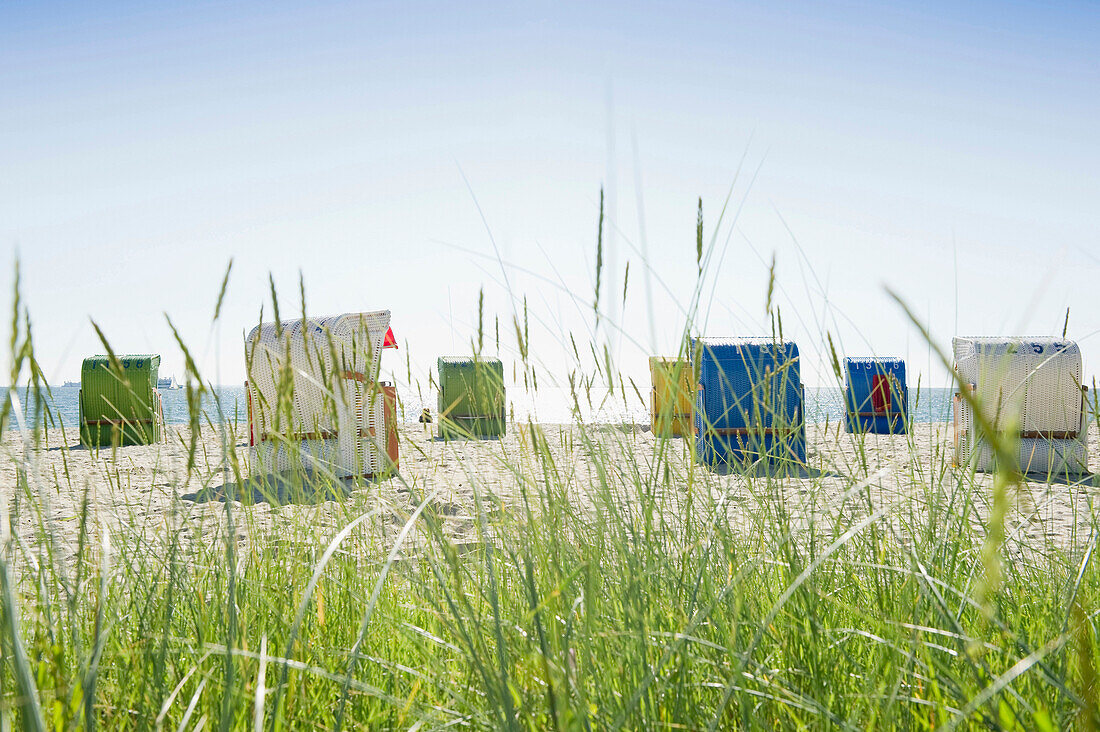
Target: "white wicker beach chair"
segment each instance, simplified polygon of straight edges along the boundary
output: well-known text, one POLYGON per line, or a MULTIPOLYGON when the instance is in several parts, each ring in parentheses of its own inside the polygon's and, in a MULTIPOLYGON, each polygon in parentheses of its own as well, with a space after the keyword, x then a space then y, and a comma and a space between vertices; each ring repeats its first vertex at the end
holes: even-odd
POLYGON ((387 436, 383 387, 378 381, 381 354, 390 319, 389 310, 260 324, 247 335, 245 345, 253 468, 273 474, 300 466, 342 477, 380 474, 392 466, 387 459, 387 436))
MULTIPOLYGON (((1087 473, 1087 425, 1084 414, 1086 388, 1082 385, 1082 356, 1074 341, 1045 338, 995 337, 968 337, 952 339, 956 368, 962 380, 959 388, 969 390, 975 397, 984 415, 996 431, 1015 433, 1019 438, 1015 468, 1027 473, 1087 473)), ((957 464, 988 472, 995 468, 994 451, 981 433, 970 404, 957 392, 955 398, 955 437, 957 464)))

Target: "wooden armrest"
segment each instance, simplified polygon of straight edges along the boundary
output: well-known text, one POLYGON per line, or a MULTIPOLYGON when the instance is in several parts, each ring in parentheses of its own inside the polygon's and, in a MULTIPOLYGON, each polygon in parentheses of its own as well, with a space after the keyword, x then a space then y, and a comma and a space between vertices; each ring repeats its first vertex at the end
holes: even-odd
POLYGON ((705 428, 705 431, 721 435, 747 435, 751 434, 776 435, 792 434, 796 432, 796 429, 767 428, 762 428, 751 427, 747 428, 705 428))
POLYGON ((1021 439, 1039 439, 1058 440, 1077 439, 1079 431, 1021 431, 1020 434, 1021 439))
MULTIPOLYGON (((282 437, 287 441, 299 441, 336 439, 340 434, 338 430, 326 430, 314 432, 292 432, 285 435, 279 435, 276 433, 266 433, 260 437, 260 442, 269 441, 277 437, 282 437)), ((366 429, 361 428, 357 430, 357 437, 360 439, 373 438, 377 436, 377 431, 374 427, 366 429)))

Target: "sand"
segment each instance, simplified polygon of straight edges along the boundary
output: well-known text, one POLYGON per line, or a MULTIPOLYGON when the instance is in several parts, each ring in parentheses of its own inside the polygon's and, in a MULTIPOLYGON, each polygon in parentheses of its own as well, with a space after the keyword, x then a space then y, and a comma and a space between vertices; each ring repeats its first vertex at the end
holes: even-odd
MULTIPOLYGON (((214 542, 226 535, 228 494, 237 542, 245 545, 256 536, 302 536, 301 527, 308 527, 308 540, 322 542, 363 512, 377 512, 370 522, 384 554, 424 496, 450 540, 459 545, 477 542, 478 493, 487 512, 507 511, 524 516, 523 489, 534 502, 547 489, 541 463, 534 457, 529 429, 512 425, 504 439, 443 442, 419 425, 401 427, 401 475, 377 482, 342 481, 333 492, 288 496, 273 502, 242 493, 222 456, 223 434, 207 426, 200 434, 194 470, 188 471, 188 428, 169 427, 167 443, 93 451, 81 448, 57 430, 47 431, 44 445, 26 449, 18 432, 8 432, 0 445, 0 489, 19 541, 29 548, 38 544, 43 527, 54 535, 55 562, 68 565, 76 554, 82 513, 86 510, 96 531, 132 537, 155 552, 174 531, 185 540, 214 542), (17 482, 17 465, 25 465, 29 481, 17 482)), ((808 427, 808 472, 778 479, 722 473, 693 465, 682 440, 665 441, 662 456, 674 478, 665 483, 663 462, 658 466, 658 442, 645 426, 626 425, 589 427, 547 425, 542 427, 566 499, 580 511, 594 511, 600 493, 625 507, 638 500, 631 475, 657 470, 660 510, 676 515, 691 493, 712 498, 692 505, 720 505, 745 532, 782 515, 796 535, 813 521, 821 535, 836 535, 870 514, 878 512, 900 541, 907 541, 911 527, 926 521, 931 503, 946 500, 958 486, 976 479, 978 500, 973 520, 979 528, 988 514, 992 475, 967 476, 951 466, 951 427, 947 424, 920 424, 907 436, 852 436, 818 424, 808 427)), ((1008 528, 1010 539, 1020 546, 1052 547, 1074 555, 1089 540, 1098 515, 1093 506, 1100 494, 1091 475, 1074 481, 1029 480, 1013 493, 1008 528)), ((247 469, 247 438, 227 432, 226 439, 247 469)), ((1098 469, 1096 427, 1090 435, 1090 468, 1098 469)), ((409 540, 403 550, 415 554, 415 540, 409 540)))

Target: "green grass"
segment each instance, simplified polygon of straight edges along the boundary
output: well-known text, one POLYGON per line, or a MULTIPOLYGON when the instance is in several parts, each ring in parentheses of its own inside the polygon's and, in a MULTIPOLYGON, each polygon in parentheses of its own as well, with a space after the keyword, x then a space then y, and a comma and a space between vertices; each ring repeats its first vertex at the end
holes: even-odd
MULTIPOLYGON (((849 522, 795 522, 779 495, 789 480, 754 471, 738 478, 758 500, 750 510, 733 504, 708 471, 684 459, 680 440, 660 441, 644 460, 633 459, 632 433, 577 424, 567 434, 524 425, 518 448, 500 453, 521 491, 513 503, 494 498, 474 477, 476 541, 456 546, 448 537, 438 498, 398 476, 373 492, 355 493, 325 515, 337 525, 314 524, 302 510, 298 520, 272 524, 256 520, 252 506, 226 502, 218 520, 197 521, 194 507, 181 501, 154 537, 135 531, 106 532, 89 510, 60 525, 46 504, 71 480, 67 473, 41 475, 33 449, 46 437, 40 424, 22 434, 28 450, 4 499, 0 718, 3 728, 46 729, 726 729, 821 728, 850 729, 1098 729, 1097 631, 1100 579, 1094 560, 1097 522, 1071 545, 1025 546, 1001 527, 1012 476, 998 476, 993 494, 937 450, 931 465, 914 460, 904 470, 921 505, 888 516, 863 497, 875 487, 861 451, 843 488, 853 505, 866 504, 849 522), (592 478, 554 457, 562 449, 579 451, 591 463, 592 478), (411 496, 406 504, 392 500, 398 486, 411 496)), ((11 382, 41 388, 27 319, 16 299, 11 382)), ((200 455, 197 441, 190 443, 196 471, 210 465, 240 482, 244 468, 221 455, 200 455)), ((602 375, 577 376, 578 399, 591 398, 602 375)), ((526 327, 514 322, 526 370, 526 327)), ((811 476, 808 493, 838 490, 811 476)), ((699 233, 700 288, 707 260, 699 233)), ((188 355, 189 383, 203 383, 188 355)))
MULTIPOLYGON (((233 553, 219 537, 179 538, 189 516, 181 510, 163 548, 86 535, 71 584, 9 543, 4 576, 18 566, 19 597, 7 593, 3 712, 9 721, 29 725, 37 712, 25 700, 37 699, 47 728, 97 725, 105 728, 249 727, 286 728, 391 728, 460 726, 539 729, 794 727, 935 728, 956 723, 1020 729, 1065 728, 1096 707, 1096 687, 1085 662, 1096 657, 1095 621, 1100 579, 1085 555, 1075 564, 1055 553, 1005 561, 992 615, 985 614, 972 589, 982 569, 982 534, 971 527, 972 489, 955 483, 929 487, 930 511, 904 548, 875 513, 824 537, 791 535, 779 510, 745 531, 719 499, 665 491, 647 467, 608 463, 590 512, 572 506, 573 479, 559 474, 535 427, 525 452, 511 457, 527 488, 522 512, 501 511, 487 501, 477 523, 484 543, 472 553, 460 553, 444 538, 431 502, 407 519, 408 539, 420 538, 416 560, 394 561, 370 510, 329 547, 305 521, 290 534, 251 526, 248 542, 233 553), (18 608, 18 636, 9 632, 18 608)), ((619 452, 582 433, 598 464, 619 452)), ((49 562, 51 536, 43 529, 38 560, 49 562)), ((774 489, 763 476, 753 490, 774 489)))

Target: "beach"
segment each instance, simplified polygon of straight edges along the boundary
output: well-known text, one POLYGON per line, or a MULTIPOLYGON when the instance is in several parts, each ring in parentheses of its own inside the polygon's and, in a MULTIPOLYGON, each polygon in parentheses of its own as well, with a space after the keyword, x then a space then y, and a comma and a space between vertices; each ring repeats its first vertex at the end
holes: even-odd
MULTIPOLYGON (((223 443, 232 447, 242 479, 249 474, 247 436, 210 426, 201 429, 191 470, 189 428, 170 425, 167 443, 92 451, 76 445, 71 432, 46 430, 44 443, 26 450, 19 431, 4 435, 0 485, 20 541, 32 547, 43 530, 53 532, 54 563, 65 567, 77 554, 82 513, 87 512, 92 527, 155 553, 174 535, 185 542, 220 542, 231 519, 238 544, 244 546, 260 536, 322 544, 359 516, 368 513, 366 551, 386 555, 421 502, 448 540, 456 546, 473 546, 483 540, 477 524, 503 514, 519 524, 547 500, 562 500, 581 513, 638 503, 641 490, 664 515, 666 530, 676 532, 691 510, 726 510, 731 524, 751 535, 757 522, 786 522, 795 541, 832 539, 873 514, 901 545, 942 511, 969 480, 976 481, 974 512, 967 517, 981 536, 990 512, 993 475, 967 473, 951 466, 952 434, 949 423, 916 424, 910 435, 849 435, 832 425, 808 425, 807 471, 783 477, 715 470, 693 463, 683 439, 658 440, 643 425, 543 425, 535 429, 545 438, 534 440, 531 426, 511 424, 505 438, 443 442, 424 426, 400 427, 400 474, 381 480, 341 480, 282 486, 238 479, 231 460, 223 460, 223 443), (17 480, 17 464, 26 466, 28 480, 24 488, 17 480)), ((1011 490, 1005 529, 1008 553, 1053 548, 1073 555, 1089 536, 1096 519, 1092 505, 1100 491, 1088 475, 1077 480, 1031 478, 1011 490)), ((414 521, 396 556, 415 556, 424 537, 414 521)), ((1098 469, 1096 425, 1090 427, 1090 469, 1098 469)))

